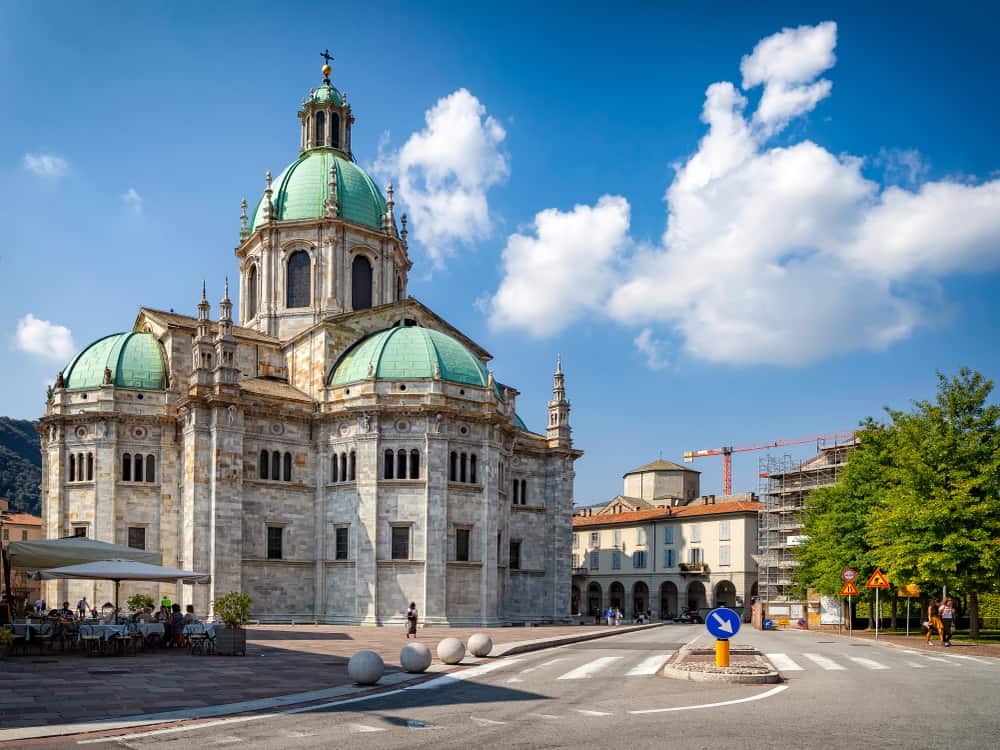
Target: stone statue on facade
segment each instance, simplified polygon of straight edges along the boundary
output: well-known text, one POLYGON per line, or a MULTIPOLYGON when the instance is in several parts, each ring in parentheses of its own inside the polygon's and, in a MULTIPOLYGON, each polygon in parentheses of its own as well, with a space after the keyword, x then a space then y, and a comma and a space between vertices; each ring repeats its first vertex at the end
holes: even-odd
POLYGON ((64 378, 61 370, 57 375, 55 383, 56 390, 64 388, 64 378))
POLYGON ((112 375, 111 371, 109 367, 105 367, 103 377, 103 385, 112 385, 112 375))

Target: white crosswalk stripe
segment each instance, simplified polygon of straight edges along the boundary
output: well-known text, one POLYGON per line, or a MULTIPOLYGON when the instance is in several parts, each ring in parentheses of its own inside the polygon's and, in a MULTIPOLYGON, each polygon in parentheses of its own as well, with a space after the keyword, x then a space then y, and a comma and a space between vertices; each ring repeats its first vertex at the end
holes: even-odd
POLYGON ((519 683, 524 682, 523 675, 529 674, 533 672, 559 662, 565 661, 567 657, 558 657, 533 666, 520 671, 518 676, 514 676, 508 679, 506 683, 519 683))
POLYGON ((906 664, 912 668, 921 669, 926 668, 926 665, 913 661, 907 661, 906 664))
POLYGON ((986 659, 967 655, 953 654, 949 653, 946 657, 950 658, 963 660, 967 660, 983 664, 992 665, 995 663, 986 659))
POLYGON ((625 658, 621 656, 606 656, 595 659, 560 676, 558 679, 563 680, 586 679, 596 674, 609 666, 615 662, 625 658))
POLYGON ((849 659, 871 670, 887 670, 891 668, 877 661, 861 657, 850 656, 849 659))
POLYGON ((612 714, 608 712, 599 711, 593 710, 579 709, 575 709, 576 712, 587 716, 611 716, 612 714))
POLYGON ((845 667, 829 658, 820 654, 810 653, 803 653, 803 656, 812 661, 823 669, 829 671, 841 671, 845 670, 845 667))
POLYGON ((803 671, 802 667, 784 653, 769 653, 765 655, 779 671, 803 671))
POLYGON ((670 657, 672 652, 669 652, 665 654, 655 655, 647 658, 626 673, 626 677, 644 676, 656 674, 670 657))

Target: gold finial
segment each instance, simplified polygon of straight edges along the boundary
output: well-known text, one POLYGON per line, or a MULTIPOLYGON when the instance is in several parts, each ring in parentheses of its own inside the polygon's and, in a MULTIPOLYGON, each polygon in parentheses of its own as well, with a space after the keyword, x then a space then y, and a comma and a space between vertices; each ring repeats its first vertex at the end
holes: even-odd
POLYGON ((329 77, 330 74, 332 69, 331 68, 329 64, 324 64, 322 68, 321 67, 321 71, 324 77, 329 77))
POLYGON ((331 72, 330 62, 333 58, 328 49, 326 49, 321 55, 324 59, 326 64, 321 68, 324 78, 324 83, 329 84, 329 76, 331 72))

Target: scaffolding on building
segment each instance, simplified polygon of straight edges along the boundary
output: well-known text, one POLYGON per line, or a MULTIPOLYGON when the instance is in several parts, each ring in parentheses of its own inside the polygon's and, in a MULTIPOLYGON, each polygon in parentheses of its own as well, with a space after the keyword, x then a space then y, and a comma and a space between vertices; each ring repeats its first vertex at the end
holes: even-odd
POLYGON ((758 567, 759 595, 764 603, 801 603, 801 598, 792 595, 793 573, 798 564, 794 550, 803 540, 806 502, 811 492, 818 488, 835 484, 847 462, 849 451, 857 445, 854 438, 829 444, 817 444, 817 455, 803 462, 795 462, 790 454, 780 456, 766 455, 759 460, 760 494, 764 504, 758 527, 759 563, 758 567))

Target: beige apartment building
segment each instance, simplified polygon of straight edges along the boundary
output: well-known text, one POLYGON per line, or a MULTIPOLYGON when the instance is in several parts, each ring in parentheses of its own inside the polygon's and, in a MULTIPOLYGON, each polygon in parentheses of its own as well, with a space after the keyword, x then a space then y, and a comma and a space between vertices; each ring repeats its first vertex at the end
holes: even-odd
POLYGON ((698 473, 661 459, 624 475, 626 494, 615 498, 603 508, 582 508, 573 519, 573 573, 571 595, 572 610, 576 615, 597 616, 609 607, 618 607, 629 620, 645 610, 662 619, 674 616, 687 608, 698 609, 725 606, 749 613, 750 598, 757 595, 757 567, 751 555, 757 552, 758 518, 762 505, 752 493, 719 498, 698 495, 698 473))

